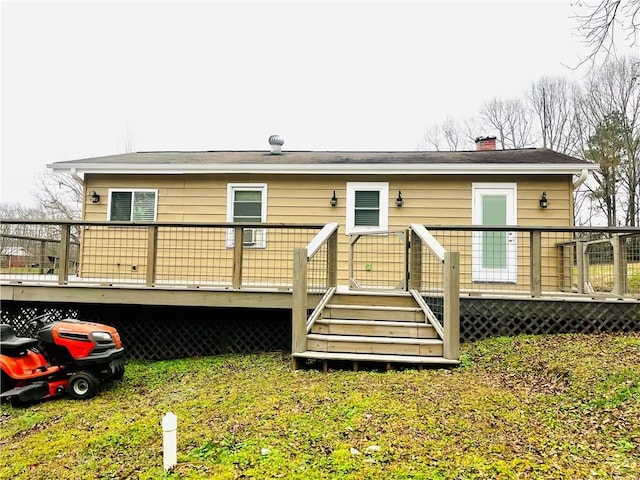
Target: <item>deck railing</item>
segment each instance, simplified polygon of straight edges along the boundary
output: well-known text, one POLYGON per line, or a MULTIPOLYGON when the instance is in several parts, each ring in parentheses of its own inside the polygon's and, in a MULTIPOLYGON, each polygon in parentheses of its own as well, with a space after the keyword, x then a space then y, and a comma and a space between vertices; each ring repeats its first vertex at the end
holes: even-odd
POLYGON ((293 277, 294 283, 292 305, 292 352, 297 353, 306 351, 306 335, 311 329, 316 319, 335 291, 337 286, 338 252, 338 223, 332 223, 326 225, 309 243, 306 247, 293 249, 293 277), (322 298, 314 304, 310 300, 311 295, 322 298))
MULTIPOLYGON (((7 282, 31 282, 66 285, 117 285, 194 287, 216 287, 228 289, 264 288, 289 290, 294 286, 292 250, 308 245, 324 225, 152 223, 12 220, 0 220, 0 280, 7 282)), ((468 295, 541 298, 562 296, 640 299, 640 228, 556 227, 495 227, 426 225, 427 230, 447 251, 460 252, 460 294, 468 295)), ((361 288, 401 285, 404 257, 370 264, 368 255, 379 251, 379 243, 369 245, 367 239, 360 239, 355 246, 364 256, 357 261, 352 273, 361 288)), ((323 289, 325 270, 309 280, 309 287, 323 289)), ((347 249, 345 237, 334 237, 341 250, 347 249)), ((321 248, 313 260, 322 265, 324 252, 321 248)), ((343 264, 330 275, 347 275, 343 264)), ((423 287, 433 291, 443 287, 432 283, 423 287)), ((403 242, 396 242, 403 249, 403 242)))
POLYGON ((241 289, 275 288, 289 290, 293 287, 293 249, 307 244, 324 225, 247 224, 235 223, 191 224, 179 223, 80 222, 2 220, 2 232, 1 239, 3 263, 0 269, 0 280, 13 282, 34 281, 39 283, 116 285, 210 287, 241 289), (30 225, 35 228, 44 225, 55 226, 49 239, 10 234, 14 230, 27 231, 30 225), (28 268, 8 267, 8 258, 11 253, 24 253, 30 259, 28 268), (42 251, 32 246, 46 244, 45 252, 49 263, 44 264, 42 251), (71 240, 73 231, 80 232, 80 243, 71 240))
POLYGON ((525 297, 541 298, 562 295, 617 298, 640 298, 640 228, 556 227, 526 227, 432 226, 426 227, 433 236, 447 250, 460 252, 460 290, 462 295, 525 297))
MULTIPOLYGON (((60 267, 60 239, 53 239, 22 235, 0 235, 0 268, 3 273, 27 274, 34 273, 41 275, 48 274, 58 274, 60 267)), ((67 255, 67 273, 76 274, 78 264, 80 243, 70 239, 67 255)))

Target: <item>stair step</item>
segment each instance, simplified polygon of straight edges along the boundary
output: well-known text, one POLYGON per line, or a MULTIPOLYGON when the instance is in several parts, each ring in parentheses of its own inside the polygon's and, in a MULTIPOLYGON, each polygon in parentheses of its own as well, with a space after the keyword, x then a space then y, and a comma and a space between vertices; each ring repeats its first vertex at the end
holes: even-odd
POLYGON ((357 305, 329 304, 325 308, 322 314, 323 318, 350 319, 375 320, 399 320, 412 321, 416 322, 425 320, 424 312, 419 307, 413 306, 414 307, 357 305))
POLYGON ((442 340, 433 338, 379 337, 373 336, 339 335, 307 334, 307 350, 323 352, 338 352, 407 355, 422 356, 442 356, 443 346, 442 340))
POLYGON ((295 358, 304 358, 320 360, 360 361, 365 362, 400 363, 417 364, 454 365, 458 365, 461 363, 457 360, 446 359, 440 356, 427 356, 401 355, 377 354, 362 354, 331 352, 322 352, 308 351, 291 354, 295 358))
POLYGON ((356 341, 362 343, 383 343, 406 344, 442 345, 443 341, 439 339, 421 338, 398 338, 388 339, 388 341, 375 336, 360 336, 338 335, 311 334, 307 335, 307 339, 325 339, 340 342, 340 341, 347 342, 356 341))
POLYGON ((430 324, 423 322, 392 321, 372 320, 332 319, 320 319, 314 323, 311 333, 318 334, 365 336, 409 337, 414 338, 437 338, 437 334, 434 328, 430 324))
POLYGON ((360 305, 365 306, 373 304, 383 306, 415 306, 415 302, 410 294, 406 292, 401 292, 380 294, 379 292, 371 292, 362 291, 358 292, 340 292, 335 294, 332 299, 332 303, 344 305, 360 305))

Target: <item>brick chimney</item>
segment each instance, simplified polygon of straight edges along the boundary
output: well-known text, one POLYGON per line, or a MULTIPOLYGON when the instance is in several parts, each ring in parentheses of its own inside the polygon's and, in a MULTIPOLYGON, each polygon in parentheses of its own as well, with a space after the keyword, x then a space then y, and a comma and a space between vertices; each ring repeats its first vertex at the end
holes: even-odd
POLYGON ((487 136, 485 137, 478 137, 475 139, 476 147, 476 151, 489 150, 496 150, 496 138, 498 137, 492 136, 487 136))

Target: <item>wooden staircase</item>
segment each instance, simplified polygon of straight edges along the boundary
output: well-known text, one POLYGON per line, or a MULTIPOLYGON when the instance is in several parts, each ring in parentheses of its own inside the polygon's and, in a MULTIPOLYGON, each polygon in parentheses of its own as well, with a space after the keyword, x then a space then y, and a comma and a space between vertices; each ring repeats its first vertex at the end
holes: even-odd
POLYGON ((336 293, 324 308, 320 317, 316 320, 306 338, 306 351, 292 354, 296 362, 302 359, 322 360, 326 362, 331 360, 353 362, 357 370, 357 362, 381 362, 390 366, 394 364, 437 365, 457 365, 460 361, 443 358, 443 342, 434 328, 426 318, 425 314, 414 298, 408 293, 359 293, 336 293))

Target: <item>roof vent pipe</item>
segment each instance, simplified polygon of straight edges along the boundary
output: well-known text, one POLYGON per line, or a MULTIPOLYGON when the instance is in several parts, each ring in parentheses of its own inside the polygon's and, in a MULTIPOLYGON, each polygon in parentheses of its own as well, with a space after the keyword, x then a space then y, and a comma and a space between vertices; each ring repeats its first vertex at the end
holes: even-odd
POLYGON ((284 139, 277 135, 271 135, 269 138, 270 150, 271 154, 277 155, 282 153, 282 146, 284 143, 284 139))

